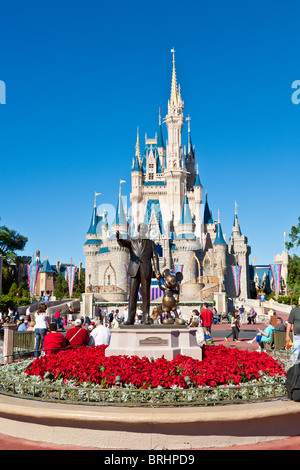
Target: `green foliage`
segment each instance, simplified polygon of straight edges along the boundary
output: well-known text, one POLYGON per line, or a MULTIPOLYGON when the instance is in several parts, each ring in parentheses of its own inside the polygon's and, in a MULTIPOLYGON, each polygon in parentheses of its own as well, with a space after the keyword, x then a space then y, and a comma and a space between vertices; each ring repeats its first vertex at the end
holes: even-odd
POLYGON ((67 298, 69 297, 69 293, 68 284, 66 280, 62 274, 60 273, 59 273, 56 279, 57 288, 56 288, 54 292, 54 296, 58 299, 62 299, 67 298))
POLYGON ((287 283, 290 289, 294 290, 294 286, 300 286, 300 259, 297 255, 293 255, 289 260, 288 267, 288 272, 287 283))
POLYGON ((0 310, 5 311, 7 311, 10 306, 12 309, 15 305, 13 299, 7 295, 1 295, 0 298, 0 310))
POLYGON ((0 227, 0 253, 3 257, 3 264, 7 266, 11 263, 18 264, 20 260, 15 251, 23 251, 28 240, 28 238, 21 235, 15 230, 10 230, 6 225, 0 227))

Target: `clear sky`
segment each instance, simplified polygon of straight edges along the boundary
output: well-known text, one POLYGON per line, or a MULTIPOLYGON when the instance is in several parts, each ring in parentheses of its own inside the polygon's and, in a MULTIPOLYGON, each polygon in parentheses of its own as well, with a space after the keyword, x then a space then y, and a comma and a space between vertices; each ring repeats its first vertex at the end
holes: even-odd
MULTIPOLYGON (((152 138, 157 130, 159 107, 166 115, 171 83, 172 62, 171 47, 176 49, 176 71, 185 105, 184 114, 191 116, 191 132, 204 193, 208 192, 209 203, 215 219, 220 209, 222 227, 228 241, 231 233, 236 200, 242 233, 246 235, 252 250, 250 261, 257 257, 257 264, 273 263, 273 255, 283 250, 284 235, 296 223, 300 212, 299 158, 300 152, 300 106, 292 103, 292 82, 300 79, 300 36, 299 32, 300 4, 298 0, 239 0, 189 1, 165 0, 146 2, 137 1, 67 0, 13 0, 1 3, 0 56, 0 80, 6 84, 6 105, 0 105, 0 153, 1 159, 0 210, 1 222, 29 238, 24 255, 31 255, 37 250, 54 265, 56 261, 84 263, 83 246, 91 218, 95 191, 103 193, 97 199, 100 213, 105 205, 116 205, 120 179, 127 181, 122 186, 122 193, 129 198, 131 164, 135 152, 136 130, 139 125, 142 152, 145 132, 152 138)), ((187 128, 185 124, 182 143, 186 143, 187 128)), ((164 126, 164 139, 168 135, 164 126)))

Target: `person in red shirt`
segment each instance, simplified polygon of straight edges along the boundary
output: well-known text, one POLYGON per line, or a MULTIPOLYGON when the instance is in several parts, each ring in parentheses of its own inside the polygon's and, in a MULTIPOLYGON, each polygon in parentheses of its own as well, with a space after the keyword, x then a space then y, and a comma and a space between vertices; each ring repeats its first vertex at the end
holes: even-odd
POLYGON ((66 340, 70 343, 71 347, 89 346, 89 334, 87 330, 83 328, 82 327, 82 323, 80 319, 76 319, 78 320, 75 320, 75 327, 69 329, 66 335, 66 340))
POLYGON ((55 354, 62 348, 65 348, 67 344, 65 338, 63 334, 57 332, 57 324, 53 322, 49 324, 49 328, 50 332, 45 335, 44 342, 43 351, 45 351, 46 355, 55 354))
POLYGON ((211 327, 213 319, 213 312, 209 309, 208 308, 208 304, 206 303, 204 303, 204 309, 201 311, 200 316, 202 320, 202 325, 210 334, 211 332, 211 327))

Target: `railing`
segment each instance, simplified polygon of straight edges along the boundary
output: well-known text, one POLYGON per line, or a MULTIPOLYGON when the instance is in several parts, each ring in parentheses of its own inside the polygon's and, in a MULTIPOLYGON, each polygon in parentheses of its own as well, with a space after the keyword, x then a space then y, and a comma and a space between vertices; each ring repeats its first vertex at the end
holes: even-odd
POLYGON ((22 332, 16 331, 14 333, 14 353, 25 351, 31 351, 34 349, 35 343, 35 338, 34 331, 26 331, 22 332))

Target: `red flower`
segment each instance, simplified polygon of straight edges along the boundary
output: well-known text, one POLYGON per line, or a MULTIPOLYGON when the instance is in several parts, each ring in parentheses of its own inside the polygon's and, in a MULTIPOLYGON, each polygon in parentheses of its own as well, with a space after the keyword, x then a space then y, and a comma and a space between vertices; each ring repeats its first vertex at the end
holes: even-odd
POLYGON ((109 388, 114 385, 116 375, 120 376, 123 383, 131 384, 138 388, 155 388, 159 387, 170 388, 174 386, 186 388, 184 377, 189 375, 194 387, 207 385, 211 387, 228 384, 238 384, 260 378, 260 371, 270 376, 279 375, 285 375, 284 369, 273 359, 266 354, 227 348, 223 346, 205 346, 203 350, 203 360, 199 361, 190 357, 180 355, 170 361, 162 357, 150 362, 147 357, 140 358, 136 356, 115 356, 105 357, 105 346, 81 348, 60 351, 57 355, 44 356, 34 360, 25 372, 30 375, 39 375, 43 380, 47 371, 53 379, 74 380, 79 384, 85 382, 98 384, 105 388, 109 388))

